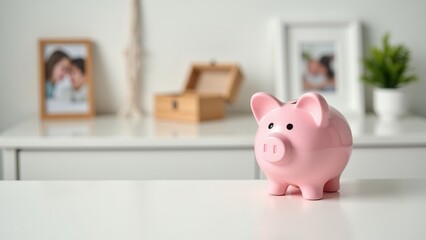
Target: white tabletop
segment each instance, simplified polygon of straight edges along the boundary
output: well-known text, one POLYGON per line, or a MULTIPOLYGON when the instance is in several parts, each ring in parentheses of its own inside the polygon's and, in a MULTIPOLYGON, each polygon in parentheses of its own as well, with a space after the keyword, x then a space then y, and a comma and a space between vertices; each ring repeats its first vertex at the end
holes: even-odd
POLYGON ((426 212, 426 180, 347 180, 343 182, 340 193, 327 193, 324 200, 314 201, 304 200, 295 188, 288 196, 271 196, 266 193, 266 181, 248 180, 246 181, 132 181, 54 182, 4 181, 0 183, 0 239, 44 239, 80 239, 206 239, 375 239, 423 239, 426 234, 425 220, 426 212))
MULTIPOLYGON (((233 114, 222 120, 210 121, 199 124, 185 123, 161 120, 156 120, 150 116, 137 120, 120 119, 115 116, 100 116, 87 120, 61 120, 41 121, 35 117, 19 123, 0 134, 0 148, 127 148, 151 148, 174 147, 184 148, 203 147, 252 147, 257 126, 252 114, 233 114)), ((348 118, 354 137, 354 143, 355 147, 369 146, 396 146, 407 145, 426 146, 426 119, 418 117, 409 116, 397 122, 380 122, 375 116, 369 115, 365 117, 354 117, 348 118)))

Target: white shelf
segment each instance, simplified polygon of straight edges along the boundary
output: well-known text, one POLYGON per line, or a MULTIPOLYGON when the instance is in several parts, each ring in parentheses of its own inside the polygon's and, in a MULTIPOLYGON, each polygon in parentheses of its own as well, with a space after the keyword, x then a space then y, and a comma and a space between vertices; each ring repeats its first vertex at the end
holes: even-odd
MULTIPOLYGON (((158 121, 149 117, 136 121, 121 119, 114 116, 99 116, 91 120, 39 121, 36 117, 20 123, 0 134, 0 146, 3 156, 0 169, 0 179, 41 180, 105 180, 126 179, 130 180, 143 179, 255 179, 263 176, 255 161, 253 146, 257 125, 253 117, 249 114, 244 115, 231 115, 224 120, 193 124, 164 121, 158 121)), ((381 122, 371 115, 366 117, 348 119, 353 133, 354 143, 351 159, 342 176, 344 178, 426 178, 426 122, 423 118, 412 116, 407 117, 396 123, 381 122)))
POLYGON ((21 147, 26 148, 146 148, 174 147, 179 148, 208 147, 218 147, 235 146, 246 147, 252 145, 254 136, 257 126, 255 121, 250 115, 233 115, 224 120, 206 122, 199 124, 195 124, 160 120, 156 120, 150 117, 146 117, 138 121, 118 118, 114 116, 101 116, 88 120, 41 121, 36 118, 30 119, 19 124, 0 135, 0 147, 11 148, 21 147))
MULTIPOLYGON (((193 124, 165 121, 157 121, 149 116, 138 121, 122 119, 112 116, 99 116, 90 120, 41 121, 36 118, 29 119, 7 130, 0 135, 0 148, 118 148, 155 148, 170 147, 183 148, 206 147, 252 147, 257 126, 254 119, 251 115, 232 115, 223 120, 207 122, 199 124, 193 124)), ((354 140, 354 147, 389 146, 405 146, 409 145, 426 146, 426 119, 414 116, 407 117, 398 122, 380 122, 375 116, 369 115, 362 118, 347 119, 352 129, 354 140)))

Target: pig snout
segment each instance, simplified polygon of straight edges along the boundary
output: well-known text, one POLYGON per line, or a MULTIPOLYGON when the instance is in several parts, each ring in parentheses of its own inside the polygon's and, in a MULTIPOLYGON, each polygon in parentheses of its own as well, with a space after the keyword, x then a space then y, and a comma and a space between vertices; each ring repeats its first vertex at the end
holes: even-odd
POLYGON ((268 136, 263 139, 260 144, 260 150, 264 160, 271 162, 281 162, 289 160, 291 152, 292 149, 291 144, 287 138, 286 137, 279 134, 273 134, 275 135, 268 136))

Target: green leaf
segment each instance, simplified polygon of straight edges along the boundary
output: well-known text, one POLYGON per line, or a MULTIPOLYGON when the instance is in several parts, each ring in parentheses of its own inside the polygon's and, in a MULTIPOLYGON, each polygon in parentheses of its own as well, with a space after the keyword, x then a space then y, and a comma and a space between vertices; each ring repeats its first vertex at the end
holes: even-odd
POLYGON ((408 66, 410 59, 410 52, 403 44, 393 45, 390 44, 390 34, 386 33, 382 39, 382 48, 374 46, 370 47, 370 56, 362 59, 362 63, 365 67, 365 71, 361 78, 361 80, 367 84, 369 84, 380 87, 389 88, 396 88, 414 81, 418 78, 416 75, 408 73, 409 69, 408 66))

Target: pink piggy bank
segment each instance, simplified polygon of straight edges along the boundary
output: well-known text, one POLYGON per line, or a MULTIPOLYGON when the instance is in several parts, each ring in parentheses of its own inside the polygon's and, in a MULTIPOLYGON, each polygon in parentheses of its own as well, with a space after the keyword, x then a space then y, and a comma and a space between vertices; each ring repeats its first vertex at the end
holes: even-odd
POLYGON ((284 195, 289 185, 299 187, 305 199, 314 200, 321 199, 324 192, 334 192, 339 190, 340 184, 340 176, 348 162, 352 151, 352 136, 350 128, 344 116, 334 108, 330 106, 320 94, 311 92, 305 94, 298 100, 283 103, 274 97, 266 93, 255 93, 251 99, 251 108, 259 127, 256 134, 255 143, 255 153, 258 164, 268 179, 269 193, 273 195, 284 195))

